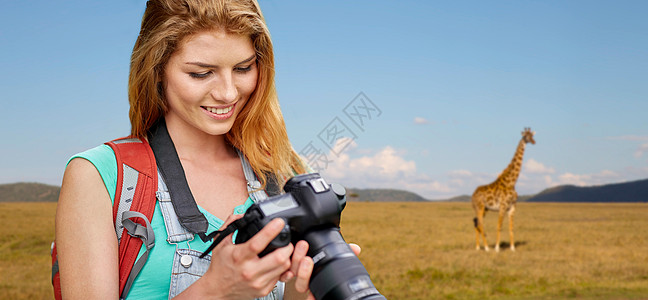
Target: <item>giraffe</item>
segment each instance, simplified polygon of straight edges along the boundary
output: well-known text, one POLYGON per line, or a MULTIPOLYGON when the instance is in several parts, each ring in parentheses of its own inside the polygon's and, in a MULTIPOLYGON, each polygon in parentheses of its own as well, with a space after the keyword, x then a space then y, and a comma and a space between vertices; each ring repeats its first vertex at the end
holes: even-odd
POLYGON ((513 158, 509 165, 502 172, 495 181, 489 184, 477 187, 472 196, 472 205, 476 215, 474 219, 474 224, 476 231, 476 249, 480 251, 480 235, 483 241, 485 250, 489 251, 484 230, 483 221, 485 214, 487 210, 498 211, 499 215, 497 226, 497 237, 494 251, 499 252, 500 248, 500 234, 503 221, 505 214, 508 214, 509 222, 510 246, 511 251, 515 251, 514 237, 513 232, 513 216, 518 195, 514 188, 521 169, 525 147, 527 143, 536 144, 533 137, 535 133, 530 130, 530 128, 525 128, 513 158))

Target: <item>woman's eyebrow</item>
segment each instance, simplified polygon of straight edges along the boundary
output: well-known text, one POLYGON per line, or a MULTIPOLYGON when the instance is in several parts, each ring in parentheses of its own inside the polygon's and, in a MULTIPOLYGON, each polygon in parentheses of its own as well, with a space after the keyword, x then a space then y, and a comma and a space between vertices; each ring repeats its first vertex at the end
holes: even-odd
MULTIPOLYGON (((198 67, 207 68, 218 68, 218 66, 197 61, 195 62, 188 62, 185 64, 200 66, 198 67)), ((248 58, 236 64, 237 65, 243 64, 251 61, 256 58, 256 53, 248 58)))
POLYGON ((237 65, 246 63, 251 61, 256 58, 256 54, 253 54, 253 55, 246 59, 238 63, 237 65))

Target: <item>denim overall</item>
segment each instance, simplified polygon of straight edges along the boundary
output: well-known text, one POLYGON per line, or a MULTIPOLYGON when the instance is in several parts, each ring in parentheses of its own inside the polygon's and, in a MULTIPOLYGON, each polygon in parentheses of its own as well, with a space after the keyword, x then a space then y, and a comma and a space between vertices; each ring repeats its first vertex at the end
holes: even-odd
MULTIPOLYGON (((208 270, 211 260, 211 255, 207 255, 203 258, 199 258, 202 252, 190 249, 188 242, 194 239, 194 234, 186 230, 181 225, 172 204, 166 183, 165 183, 158 169, 158 189, 156 195, 164 220, 168 238, 167 239, 168 243, 175 245, 176 251, 173 260, 173 265, 171 283, 169 289, 169 299, 175 297, 187 288, 202 276, 208 270)), ((244 170, 248 191, 251 198, 255 203, 262 201, 268 198, 266 192, 260 188, 261 186, 249 163, 243 154, 237 150, 244 170)), ((278 300, 283 299, 285 284, 278 281, 271 293, 266 296, 261 298, 256 298, 259 300, 278 300)))

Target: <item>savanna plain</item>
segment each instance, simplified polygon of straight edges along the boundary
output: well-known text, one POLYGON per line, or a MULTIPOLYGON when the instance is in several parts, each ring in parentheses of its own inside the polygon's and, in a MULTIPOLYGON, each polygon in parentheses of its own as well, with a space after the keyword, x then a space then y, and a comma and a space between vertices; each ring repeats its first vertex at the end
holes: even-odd
MULTIPOLYGON (((503 230, 502 251, 498 253, 475 250, 475 234, 472 221, 473 213, 469 203, 419 203, 395 202, 391 203, 349 202, 342 216, 342 232, 346 240, 361 245, 363 249, 360 257, 378 288, 388 299, 648 299, 648 204, 596 204, 518 203, 515 220, 516 252, 508 249, 508 232, 503 230)), ((54 237, 54 219, 56 203, 0 203, 0 299, 52 299, 50 276, 50 244, 54 237)), ((497 215, 491 212, 485 218, 486 232, 490 247, 494 248, 497 215)))

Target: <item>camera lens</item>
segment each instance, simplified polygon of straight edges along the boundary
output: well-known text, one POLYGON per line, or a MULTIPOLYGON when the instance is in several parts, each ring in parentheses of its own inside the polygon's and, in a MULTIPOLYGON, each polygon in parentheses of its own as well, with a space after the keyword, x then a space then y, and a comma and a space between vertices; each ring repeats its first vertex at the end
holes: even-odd
POLYGON ((387 299, 380 294, 371 281, 368 273, 358 258, 344 240, 341 235, 338 228, 327 228, 310 232, 305 235, 305 239, 309 244, 309 256, 313 257, 314 265, 313 272, 310 283, 310 289, 317 300, 349 300, 353 299, 372 300, 387 299))

